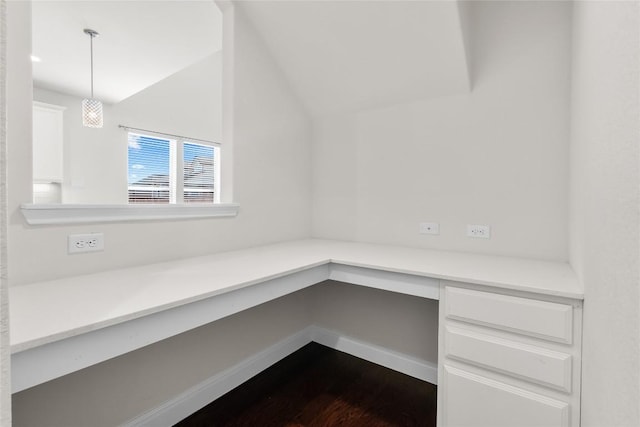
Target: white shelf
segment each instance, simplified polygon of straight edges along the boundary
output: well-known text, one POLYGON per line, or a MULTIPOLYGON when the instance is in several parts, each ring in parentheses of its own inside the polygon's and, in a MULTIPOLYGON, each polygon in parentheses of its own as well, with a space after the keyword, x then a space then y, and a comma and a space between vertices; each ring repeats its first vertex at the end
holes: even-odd
POLYGON ((236 216, 240 205, 234 204, 151 205, 138 205, 134 204, 116 205, 62 204, 21 204, 21 212, 29 225, 72 224, 106 222, 139 221, 178 219, 185 219, 219 217, 229 217, 236 216))

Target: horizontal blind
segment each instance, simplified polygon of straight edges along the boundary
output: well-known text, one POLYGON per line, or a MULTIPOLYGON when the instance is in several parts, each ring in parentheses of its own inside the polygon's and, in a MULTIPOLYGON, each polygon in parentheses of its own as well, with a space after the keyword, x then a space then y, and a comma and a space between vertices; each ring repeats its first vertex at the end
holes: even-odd
POLYGON ((184 203, 214 203, 215 182, 214 184, 215 152, 214 147, 185 141, 183 145, 183 195, 184 203))
POLYGON ((128 191, 129 203, 169 203, 170 199, 170 145, 176 141, 168 139, 129 132, 128 137, 128 191))

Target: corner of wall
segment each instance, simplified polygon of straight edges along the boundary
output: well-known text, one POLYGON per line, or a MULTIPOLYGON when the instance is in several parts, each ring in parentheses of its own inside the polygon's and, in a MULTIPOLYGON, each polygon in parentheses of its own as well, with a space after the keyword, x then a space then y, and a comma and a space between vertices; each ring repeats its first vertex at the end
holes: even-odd
POLYGON ((8 217, 7 192, 7 115, 6 107, 7 103, 6 69, 7 49, 6 39, 7 33, 7 5, 6 0, 0 0, 0 426, 11 426, 11 383, 10 379, 11 371, 11 362, 9 332, 9 314, 7 268, 7 221, 8 217))
POLYGON ((571 135, 570 224, 570 262, 583 283, 585 295, 583 355, 582 426, 630 426, 640 424, 640 288, 640 152, 638 145, 640 106, 640 2, 575 2, 573 13, 573 41, 571 135))

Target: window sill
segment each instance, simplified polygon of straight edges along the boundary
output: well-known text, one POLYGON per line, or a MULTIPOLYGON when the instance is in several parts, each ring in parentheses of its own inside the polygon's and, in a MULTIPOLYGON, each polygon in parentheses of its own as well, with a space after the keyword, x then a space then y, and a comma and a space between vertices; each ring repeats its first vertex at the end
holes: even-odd
POLYGON ((111 205, 67 204, 21 204, 21 211, 29 225, 73 224, 107 222, 140 221, 225 217, 232 217, 237 215, 239 208, 238 204, 212 204, 174 205, 111 205))

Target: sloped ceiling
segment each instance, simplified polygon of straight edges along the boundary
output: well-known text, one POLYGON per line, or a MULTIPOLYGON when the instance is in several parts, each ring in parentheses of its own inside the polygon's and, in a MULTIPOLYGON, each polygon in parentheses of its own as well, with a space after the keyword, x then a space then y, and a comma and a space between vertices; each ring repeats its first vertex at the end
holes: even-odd
POLYGON ((101 34, 94 41, 95 92, 96 98, 111 103, 116 103, 185 68, 221 49, 222 21, 221 13, 213 1, 77 1, 36 0, 32 2, 32 53, 42 59, 33 65, 33 77, 35 86, 88 98, 90 91, 90 53, 89 36, 83 33, 83 28, 92 28, 101 34))
POLYGON ((248 17, 289 80, 311 115, 322 115, 382 106, 396 103, 469 91, 469 77, 458 5, 456 1, 323 1, 244 1, 236 3, 248 17))

